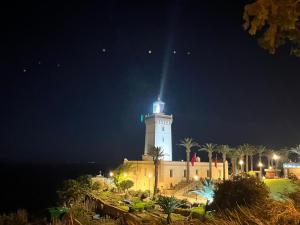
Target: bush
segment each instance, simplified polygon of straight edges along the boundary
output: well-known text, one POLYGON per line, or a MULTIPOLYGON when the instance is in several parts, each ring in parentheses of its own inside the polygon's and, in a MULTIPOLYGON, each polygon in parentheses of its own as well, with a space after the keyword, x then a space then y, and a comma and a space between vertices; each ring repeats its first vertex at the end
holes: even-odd
POLYGON ((246 205, 250 206, 259 203, 265 203, 269 195, 269 191, 265 183, 254 177, 244 177, 238 176, 231 180, 227 180, 222 183, 216 185, 215 195, 212 207, 216 209, 229 209, 236 208, 238 204, 239 206, 246 205))
POLYGON ((294 183, 298 182, 299 180, 297 176, 293 173, 289 173, 288 176, 289 179, 294 183))
POLYGON ((129 189, 130 188, 134 185, 134 182, 130 180, 125 180, 119 183, 119 187, 124 191, 129 189))

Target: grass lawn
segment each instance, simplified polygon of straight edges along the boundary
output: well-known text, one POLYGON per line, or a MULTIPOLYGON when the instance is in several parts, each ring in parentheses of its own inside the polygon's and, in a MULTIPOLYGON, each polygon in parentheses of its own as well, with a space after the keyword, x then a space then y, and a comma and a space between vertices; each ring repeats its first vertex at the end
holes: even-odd
POLYGON ((287 192, 291 192, 295 191, 296 186, 288 179, 265 179, 264 181, 266 184, 270 189, 271 194, 270 194, 272 198, 276 200, 280 200, 284 199, 282 195, 282 193, 287 192))

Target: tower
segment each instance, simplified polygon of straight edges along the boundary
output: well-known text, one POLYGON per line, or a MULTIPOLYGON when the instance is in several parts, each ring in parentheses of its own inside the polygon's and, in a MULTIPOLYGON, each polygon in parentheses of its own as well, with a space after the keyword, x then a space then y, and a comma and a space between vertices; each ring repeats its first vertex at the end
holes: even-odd
POLYGON ((162 160, 167 161, 172 161, 172 136, 171 127, 173 120, 173 115, 165 115, 164 110, 165 103, 161 101, 159 97, 153 104, 153 114, 145 116, 145 123, 146 127, 145 138, 145 144, 143 160, 148 160, 147 154, 149 150, 152 146, 159 147, 163 150, 164 156, 162 160))

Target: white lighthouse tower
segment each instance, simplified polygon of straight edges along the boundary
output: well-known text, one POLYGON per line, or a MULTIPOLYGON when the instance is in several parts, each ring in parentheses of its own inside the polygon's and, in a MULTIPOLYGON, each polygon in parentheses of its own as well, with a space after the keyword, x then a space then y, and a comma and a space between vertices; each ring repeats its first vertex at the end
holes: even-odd
POLYGON ((172 134, 171 127, 173 120, 173 115, 165 115, 164 110, 165 103, 161 101, 159 97, 153 104, 153 114, 145 116, 146 131, 145 134, 145 146, 144 151, 143 160, 150 160, 147 154, 150 148, 154 146, 157 147, 161 147, 164 153, 162 160, 167 161, 172 161, 172 134))

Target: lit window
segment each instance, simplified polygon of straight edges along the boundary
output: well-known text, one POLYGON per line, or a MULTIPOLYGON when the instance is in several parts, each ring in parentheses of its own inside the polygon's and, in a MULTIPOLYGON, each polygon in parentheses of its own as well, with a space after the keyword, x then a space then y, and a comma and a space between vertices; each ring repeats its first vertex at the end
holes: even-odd
POLYGON ((198 170, 196 168, 196 175, 198 175, 198 170))
POLYGON ((184 170, 184 177, 187 177, 187 172, 188 171, 184 170))
POLYGON ((173 176, 173 171, 174 170, 170 169, 170 178, 174 177, 173 176))

